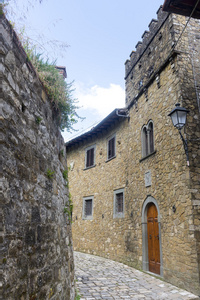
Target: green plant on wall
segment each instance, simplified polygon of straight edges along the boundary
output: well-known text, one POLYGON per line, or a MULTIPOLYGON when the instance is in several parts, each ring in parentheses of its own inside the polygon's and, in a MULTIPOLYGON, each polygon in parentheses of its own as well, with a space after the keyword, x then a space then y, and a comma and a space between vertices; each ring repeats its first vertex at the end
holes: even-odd
MULTIPOLYGON (((77 100, 73 98, 73 82, 67 83, 56 68, 56 60, 52 61, 47 57, 50 56, 46 53, 44 45, 41 41, 37 41, 37 45, 34 40, 27 36, 24 27, 17 30, 18 24, 15 23, 15 29, 18 33, 18 37, 27 55, 27 63, 31 63, 36 71, 43 85, 52 104, 54 116, 61 131, 68 130, 68 131, 73 130, 73 125, 77 122, 79 117, 76 111, 78 108, 77 104, 77 100)), ((11 13, 13 6, 8 2, 16 2, 16 9, 17 7, 17 1, 0 0, 0 14, 5 14, 9 19, 13 17, 13 13, 11 13)), ((51 41, 51 40, 47 42, 53 48, 58 49, 64 49, 69 46, 64 43, 57 41, 51 41)), ((32 5, 32 1, 27 1, 27 9, 32 5)), ((24 11, 22 18, 26 18, 24 11)), ((41 3, 43 0, 37 0, 41 3)))
POLYGON ((50 179, 52 179, 54 175, 55 172, 49 169, 47 169, 46 174, 46 176, 50 179))
POLYGON ((35 121, 38 126, 42 120, 42 118, 38 116, 35 118, 35 121))
POLYGON ((63 177, 67 182, 68 180, 68 170, 67 169, 63 171, 63 177))
POLYGON ((76 288, 75 295, 75 300, 80 300, 81 299, 81 295, 80 297, 78 290, 76 288))
POLYGON ((66 187, 69 188, 69 184, 68 175, 68 170, 71 168, 69 168, 63 171, 63 177, 66 181, 66 187))
POLYGON ((7 260, 6 258, 3 258, 3 264, 6 264, 7 260))
POLYGON ((79 117, 76 112, 77 107, 75 98, 73 100, 72 94, 74 90, 72 89, 73 82, 69 83, 65 81, 56 68, 56 61, 50 62, 49 59, 44 60, 41 53, 36 53, 36 48, 31 46, 29 40, 25 40, 27 41, 23 41, 23 46, 27 54, 27 60, 31 62, 36 70, 41 80, 45 87, 52 104, 57 121, 58 125, 63 132, 65 128, 66 129, 71 130, 79 117))
POLYGON ((68 215, 69 221, 73 222, 72 221, 73 204, 72 199, 70 192, 69 194, 69 203, 66 203, 64 209, 64 213, 66 213, 68 215))
POLYGON ((60 150, 60 154, 63 158, 64 156, 64 149, 60 150))

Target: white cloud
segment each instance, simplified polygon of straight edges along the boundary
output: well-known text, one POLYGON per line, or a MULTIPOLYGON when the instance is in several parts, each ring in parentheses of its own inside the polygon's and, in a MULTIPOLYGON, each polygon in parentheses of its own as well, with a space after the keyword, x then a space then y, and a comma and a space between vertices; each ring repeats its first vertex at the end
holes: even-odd
POLYGON ((73 126, 76 131, 70 133, 65 130, 63 136, 66 141, 77 136, 90 129, 94 126, 104 118, 116 108, 121 108, 125 106, 125 91, 120 85, 112 84, 107 88, 101 87, 97 85, 93 86, 89 88, 81 83, 75 83, 74 85, 75 89, 74 96, 78 101, 78 106, 81 108, 77 111, 79 116, 85 118, 84 120, 78 120, 78 123, 73 126))
POLYGON ((84 87, 82 83, 76 83, 75 86, 76 90, 75 93, 75 97, 78 99, 80 108, 81 107, 85 110, 89 109, 90 110, 92 109, 98 116, 98 118, 103 118, 110 113, 113 109, 117 108, 121 108, 125 106, 125 91, 120 85, 112 84, 112 82, 108 88, 101 87, 97 85, 93 86, 89 88, 84 87))

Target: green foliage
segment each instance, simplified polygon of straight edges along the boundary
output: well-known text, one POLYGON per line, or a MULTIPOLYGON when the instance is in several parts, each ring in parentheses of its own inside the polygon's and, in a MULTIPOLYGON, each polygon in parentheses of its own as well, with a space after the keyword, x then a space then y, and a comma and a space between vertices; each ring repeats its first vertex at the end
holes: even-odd
MULTIPOLYGON (((45 88, 52 105, 55 118, 60 129, 63 132, 65 128, 69 131, 74 130, 73 126, 77 121, 79 117, 76 112, 77 108, 77 101, 72 97, 73 89, 73 82, 67 83, 59 73, 59 72, 56 68, 56 61, 51 62, 48 58, 44 60, 43 56, 48 57, 48 53, 46 56, 46 50, 44 46, 44 42, 38 38, 37 44, 29 37, 26 36, 26 33, 24 28, 18 30, 18 36, 27 55, 27 62, 31 62, 39 76, 45 88)), ((3 3, 0 3, 0 14, 5 13, 8 19, 13 15, 9 13, 9 9, 13 10, 12 9, 12 5, 10 5, 9 0, 3 0, 3 3)), ((47 42, 54 50, 65 49, 68 45, 62 42, 51 40, 47 42)), ((34 6, 31 0, 27 0, 27 2, 25 6, 27 9, 34 6)), ((14 0, 15 5, 17 9, 17 0, 14 0)), ((23 17, 26 18, 25 12, 23 12, 23 17)), ((34 0, 37 2, 42 2, 42 0, 34 0)), ((57 57, 58 55, 56 50, 57 57)))
POLYGON ((0 15, 3 15, 4 6, 1 2, 0 5, 0 15))
POLYGON ((49 179, 52 179, 55 172, 50 170, 51 169, 47 169, 46 174, 49 179))
POLYGON ((69 198, 70 212, 72 216, 73 208, 73 204, 72 200, 71 193, 69 193, 69 198))
POLYGON ((68 170, 64 170, 63 173, 63 177, 67 182, 68 180, 68 170))
POLYGON ((38 116, 35 118, 35 121, 38 126, 42 120, 42 118, 38 116))
POLYGON ((64 209, 64 213, 66 213, 67 214, 70 221, 72 222, 72 216, 73 208, 73 204, 70 192, 69 195, 69 203, 70 204, 66 203, 64 209))
POLYGON ((53 296, 54 292, 52 288, 50 288, 49 297, 49 299, 53 296))
POLYGON ((63 148, 60 152, 60 154, 63 158, 64 156, 64 150, 63 148))
POLYGON ((69 215, 69 211, 68 207, 65 206, 64 209, 64 213, 68 213, 69 215))
POLYGON ((78 290, 76 288, 75 300, 80 300, 81 299, 81 295, 80 297, 78 290))
POLYGON ((6 14, 7 13, 8 1, 9 0, 3 1, 5 0, 0 0, 0 15, 6 14))
POLYGON ((73 100, 72 93, 73 91, 72 86, 73 82, 71 83, 67 83, 60 74, 56 67, 56 62, 49 62, 49 59, 45 60, 42 58, 42 54, 36 52, 36 48, 31 46, 28 39, 22 44, 27 54, 27 59, 32 63, 38 74, 43 84, 52 103, 59 127, 62 132, 65 128, 69 130, 73 129, 72 126, 76 123, 79 117, 76 112, 77 107, 75 98, 73 100))
POLYGON ((6 258, 3 258, 3 264, 6 264, 7 260, 6 258))

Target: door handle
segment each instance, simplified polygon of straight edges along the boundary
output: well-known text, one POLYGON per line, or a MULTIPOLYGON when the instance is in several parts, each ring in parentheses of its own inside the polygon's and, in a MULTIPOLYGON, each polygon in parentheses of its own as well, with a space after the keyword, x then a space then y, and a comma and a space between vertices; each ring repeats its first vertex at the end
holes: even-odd
POLYGON ((159 241, 159 235, 155 236, 155 239, 156 237, 159 241))
POLYGON ((149 238, 150 240, 152 237, 150 233, 149 238))

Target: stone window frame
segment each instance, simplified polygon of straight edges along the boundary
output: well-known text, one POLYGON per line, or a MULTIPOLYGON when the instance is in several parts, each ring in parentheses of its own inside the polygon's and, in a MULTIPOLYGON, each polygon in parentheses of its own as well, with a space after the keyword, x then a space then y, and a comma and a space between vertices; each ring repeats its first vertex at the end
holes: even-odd
POLYGON ((152 120, 150 119, 147 124, 148 125, 143 125, 141 132, 141 136, 142 150, 142 158, 148 157, 150 155, 154 153, 155 153, 154 136, 154 124, 152 120))
POLYGON ((122 189, 118 189, 114 191, 113 209, 113 218, 124 218, 125 210, 125 195, 124 188, 120 188, 122 189), (122 193, 123 195, 123 212, 118 212, 117 209, 117 195, 122 193))
POLYGON ((85 169, 87 169, 97 166, 95 165, 96 153, 96 144, 94 144, 90 146, 85 149, 85 169), (89 150, 92 150, 90 149, 94 149, 93 158, 93 164, 89 165, 87 163, 88 159, 87 161, 87 154, 89 150))
POLYGON ((116 156, 116 133, 113 134, 107 138, 107 158, 106 162, 111 160, 115 158, 116 156), (114 153, 111 157, 109 154, 110 149, 109 144, 109 143, 113 138, 114 140, 114 153))
POLYGON ((92 220, 93 218, 93 208, 94 200, 94 196, 86 196, 88 197, 83 197, 83 203, 82 218, 84 220, 92 220), (91 214, 87 215, 86 212, 86 205, 87 201, 90 201, 91 199, 92 206, 91 210, 91 214))

